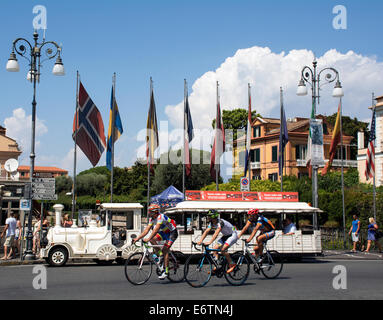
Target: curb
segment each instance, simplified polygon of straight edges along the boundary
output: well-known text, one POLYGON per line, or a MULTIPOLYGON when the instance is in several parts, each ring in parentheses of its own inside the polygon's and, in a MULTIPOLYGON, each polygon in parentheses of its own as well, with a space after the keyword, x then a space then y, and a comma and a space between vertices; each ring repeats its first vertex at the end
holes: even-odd
POLYGON ((11 260, 9 261, 0 262, 0 267, 4 266, 8 266, 25 265, 45 264, 45 260, 41 260, 23 261, 18 260, 14 261, 11 260))

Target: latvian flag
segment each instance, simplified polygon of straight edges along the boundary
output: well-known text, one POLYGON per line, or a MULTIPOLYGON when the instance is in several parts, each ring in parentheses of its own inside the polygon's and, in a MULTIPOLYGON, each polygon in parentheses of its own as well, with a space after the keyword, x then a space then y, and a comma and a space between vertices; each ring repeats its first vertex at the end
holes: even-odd
POLYGON ((76 142, 76 143, 87 157, 94 167, 96 166, 100 158, 106 147, 106 140, 104 132, 104 124, 100 112, 87 93, 81 82, 80 81, 78 100, 78 109, 75 115, 73 126, 73 138, 76 142))
POLYGON ((368 143, 367 157, 366 162, 366 168, 365 175, 367 180, 374 177, 375 173, 375 149, 374 145, 376 137, 375 126, 376 122, 376 118, 375 107, 373 110, 372 122, 371 125, 370 135, 368 143))

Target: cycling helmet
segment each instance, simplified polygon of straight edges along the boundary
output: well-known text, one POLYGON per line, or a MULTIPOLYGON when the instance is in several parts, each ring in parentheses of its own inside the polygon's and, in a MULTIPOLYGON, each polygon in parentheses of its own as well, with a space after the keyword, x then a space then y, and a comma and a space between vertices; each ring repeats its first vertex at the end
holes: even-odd
POLYGON ((159 205, 155 204, 151 204, 148 208, 149 214, 158 214, 160 213, 160 209, 161 209, 159 205))
POLYGON ((208 214, 207 215, 208 217, 212 219, 217 218, 219 217, 219 213, 215 210, 209 210, 208 214))
POLYGON ((257 209, 250 209, 248 212, 248 216, 251 218, 256 217, 259 215, 259 210, 257 209))

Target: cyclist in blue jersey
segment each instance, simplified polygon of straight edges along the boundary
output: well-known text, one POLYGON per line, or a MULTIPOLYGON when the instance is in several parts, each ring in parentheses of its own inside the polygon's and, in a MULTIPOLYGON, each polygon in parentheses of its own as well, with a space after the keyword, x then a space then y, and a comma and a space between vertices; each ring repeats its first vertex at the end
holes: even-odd
MULTIPOLYGON (((160 206, 153 204, 149 206, 149 214, 150 218, 149 222, 147 226, 144 230, 138 237, 133 240, 133 244, 143 238, 144 238, 143 242, 149 242, 154 245, 158 245, 158 242, 165 241, 162 250, 164 257, 164 266, 165 268, 163 272, 158 278, 162 280, 166 278, 168 274, 169 258, 169 251, 171 247, 175 241, 178 237, 178 233, 175 221, 167 216, 160 213, 160 206), (152 230, 151 234, 146 238, 145 238, 150 231, 152 230)), ((160 251, 155 249, 157 254, 160 255, 160 251)))
POLYGON ((269 240, 275 237, 275 228, 271 221, 264 217, 260 214, 258 209, 252 209, 248 211, 248 220, 246 224, 240 233, 239 232, 238 238, 241 238, 242 236, 247 230, 251 226, 255 227, 254 228, 250 236, 245 242, 250 243, 255 236, 258 231, 260 231, 260 235, 256 239, 257 243, 254 248, 255 254, 256 254, 256 258, 259 263, 260 259, 260 256, 263 252, 263 244, 269 240))
MULTIPOLYGON (((216 229, 216 230, 210 241, 204 244, 207 246, 211 245, 216 239, 221 232, 223 236, 218 241, 218 242, 214 249, 220 249, 222 254, 225 256, 229 264, 228 268, 227 273, 233 272, 236 266, 233 262, 227 250, 238 241, 238 237, 236 229, 232 224, 225 220, 220 218, 218 212, 214 210, 210 210, 208 214, 209 224, 207 228, 201 237, 200 241, 196 244, 201 245, 211 230, 212 229, 216 229)), ((218 253, 214 252, 214 256, 218 259, 218 253)), ((215 271, 216 267, 212 270, 215 271)))

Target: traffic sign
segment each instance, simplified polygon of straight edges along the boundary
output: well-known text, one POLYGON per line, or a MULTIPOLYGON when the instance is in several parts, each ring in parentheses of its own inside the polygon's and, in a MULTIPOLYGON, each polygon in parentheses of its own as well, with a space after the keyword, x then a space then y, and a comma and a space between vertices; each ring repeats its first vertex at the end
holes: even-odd
POLYGON ((33 199, 36 200, 57 200, 58 198, 57 194, 33 194, 33 199))
POLYGON ((34 183, 55 183, 55 178, 33 178, 32 181, 34 183))
POLYGON ((241 180, 241 190, 242 192, 246 192, 250 191, 250 183, 248 178, 244 177, 242 177, 241 180))
POLYGON ((20 210, 25 211, 29 211, 30 209, 30 200, 26 199, 20 199, 20 204, 19 206, 20 210))
POLYGON ((55 179, 53 178, 33 178, 32 181, 32 198, 35 200, 57 200, 57 196, 55 193, 55 179))

